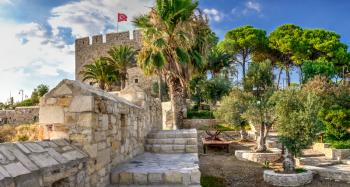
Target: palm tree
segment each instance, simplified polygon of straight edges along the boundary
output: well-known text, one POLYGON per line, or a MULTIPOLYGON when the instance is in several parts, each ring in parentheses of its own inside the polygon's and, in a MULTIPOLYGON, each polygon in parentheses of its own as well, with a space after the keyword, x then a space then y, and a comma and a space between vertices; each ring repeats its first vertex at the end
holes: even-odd
POLYGON ((107 61, 102 58, 98 58, 91 64, 84 65, 83 70, 79 73, 83 74, 83 81, 89 80, 92 84, 98 83, 99 87, 103 90, 111 88, 111 86, 117 79, 117 73, 114 68, 114 67, 108 64, 107 61))
POLYGON ((182 127, 184 117, 186 110, 185 98, 186 96, 186 84, 190 77, 197 68, 203 65, 203 61, 202 57, 203 51, 195 49, 203 49, 196 45, 203 45, 197 41, 205 41, 198 38, 204 36, 197 32, 202 32, 203 28, 210 30, 206 22, 201 14, 194 14, 198 6, 198 1, 186 0, 157 0, 155 7, 151 8, 149 13, 135 18, 134 22, 136 26, 142 29, 142 47, 137 58, 138 63, 143 70, 148 74, 157 73, 163 75, 169 87, 173 113, 173 124, 180 128, 182 127))
POLYGON ((225 51, 217 47, 214 47, 210 52, 208 56, 207 68, 211 73, 214 76, 218 76, 224 69, 230 66, 231 58, 232 57, 228 54, 224 52, 225 51))
POLYGON ((132 47, 125 45, 122 45, 118 46, 114 46, 107 52, 109 56, 103 58, 110 64, 114 67, 116 71, 118 71, 121 81, 121 89, 125 88, 125 84, 127 79, 127 68, 131 66, 135 61, 135 52, 132 47))

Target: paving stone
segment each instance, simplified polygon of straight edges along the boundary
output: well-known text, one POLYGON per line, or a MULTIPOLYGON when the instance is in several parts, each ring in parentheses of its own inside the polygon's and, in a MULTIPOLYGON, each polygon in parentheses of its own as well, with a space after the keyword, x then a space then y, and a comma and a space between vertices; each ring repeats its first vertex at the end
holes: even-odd
POLYGON ((200 184, 200 182, 201 174, 199 170, 194 170, 192 171, 191 172, 191 184, 200 184))
POLYGON ((122 184, 133 184, 133 178, 132 173, 126 172, 121 172, 119 175, 119 183, 122 184))
POLYGON ((187 153, 194 153, 198 152, 198 146, 196 145, 186 145, 186 149, 185 147, 187 153))
POLYGON ((38 153, 45 152, 45 149, 38 144, 36 143, 31 143, 27 142, 29 143, 24 143, 25 146, 32 152, 38 153))
POLYGON ((68 160, 60 154, 54 149, 52 148, 48 148, 47 151, 49 155, 62 164, 64 164, 68 162, 68 160))
POLYGON ((66 159, 70 161, 70 160, 74 160, 79 159, 86 157, 85 155, 84 155, 80 152, 76 150, 71 151, 67 152, 66 152, 61 155, 66 158, 66 159))
POLYGON ((172 171, 167 171, 169 172, 165 172, 165 183, 170 183, 170 184, 174 183, 177 184, 181 184, 182 182, 182 174, 180 172, 172 171))
POLYGON ((16 177, 20 175, 28 174, 31 172, 28 169, 23 166, 20 162, 15 162, 17 163, 12 163, 4 166, 4 167, 8 173, 9 173, 11 177, 16 177))
POLYGON ((27 154, 29 154, 31 151, 27 148, 21 143, 19 142, 15 142, 15 143, 20 150, 27 154))
POLYGON ((8 146, 2 145, 0 145, 0 151, 4 156, 5 154, 6 160, 10 160, 11 161, 15 160, 15 156, 8 150, 8 146))
POLYGON ((35 171, 39 169, 28 157, 19 150, 18 149, 13 147, 11 150, 10 148, 10 150, 21 163, 27 168, 31 171, 35 171))
POLYGON ((36 165, 37 165, 42 168, 50 167, 51 166, 57 165, 60 164, 47 153, 42 153, 40 154, 33 154, 29 155, 30 159, 34 161, 36 165))
POLYGON ((8 164, 10 162, 4 155, 0 153, 0 164, 8 164))
POLYGON ((151 184, 159 184, 163 182, 162 173, 148 173, 148 182, 151 184))
POLYGON ((5 177, 10 177, 10 174, 3 168, 5 167, 0 166, 0 173, 5 177))
POLYGON ((135 173, 134 172, 133 177, 134 184, 138 184, 143 185, 148 184, 147 173, 135 173))
POLYGON ((63 139, 56 139, 51 141, 53 142, 53 143, 59 146, 66 146, 70 144, 65 140, 63 139))

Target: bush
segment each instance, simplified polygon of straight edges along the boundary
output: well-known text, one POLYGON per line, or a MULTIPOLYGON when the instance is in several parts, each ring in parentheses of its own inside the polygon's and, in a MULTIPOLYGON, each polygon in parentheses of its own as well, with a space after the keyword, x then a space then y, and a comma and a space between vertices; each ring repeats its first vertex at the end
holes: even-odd
POLYGON ((332 148, 339 149, 350 149, 350 140, 345 140, 347 141, 334 141, 330 142, 332 148))
POLYGON ((38 140, 41 138, 40 135, 39 125, 27 124, 23 124, 25 125, 4 125, 0 126, 0 143, 18 141, 38 140))
POLYGON ((333 106, 330 108, 324 109, 320 112, 320 116, 322 120, 322 121, 325 125, 325 129, 326 139, 330 141, 350 140, 350 132, 349 134, 348 130, 350 127, 350 109, 344 108, 346 107, 337 106, 333 106))
POLYGON ((190 119, 213 119, 213 115, 212 111, 208 110, 189 110, 187 113, 187 118, 190 119))
POLYGON ((202 176, 201 179, 201 186, 206 187, 222 187, 226 186, 224 184, 224 179, 222 178, 211 176, 202 176))

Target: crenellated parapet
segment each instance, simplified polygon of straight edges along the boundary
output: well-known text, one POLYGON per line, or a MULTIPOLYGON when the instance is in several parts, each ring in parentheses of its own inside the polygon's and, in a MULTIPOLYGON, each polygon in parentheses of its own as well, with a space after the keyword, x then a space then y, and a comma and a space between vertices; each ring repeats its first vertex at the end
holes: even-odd
POLYGON ((128 45, 136 49, 136 50, 140 48, 141 42, 141 34, 140 30, 135 30, 131 32, 128 31, 124 32, 113 33, 109 33, 105 35, 95 35, 91 37, 78 38, 75 42, 76 63, 75 64, 76 71, 75 76, 76 80, 83 80, 80 73, 82 68, 85 64, 89 64, 93 62, 97 58, 107 55, 107 51, 114 45, 128 45))
POLYGON ((75 42, 76 46, 76 50, 78 50, 96 45, 107 44, 125 44, 140 43, 141 38, 141 34, 139 30, 135 30, 131 32, 127 31, 114 33, 108 33, 105 35, 96 35, 89 37, 85 37, 76 39, 75 42))

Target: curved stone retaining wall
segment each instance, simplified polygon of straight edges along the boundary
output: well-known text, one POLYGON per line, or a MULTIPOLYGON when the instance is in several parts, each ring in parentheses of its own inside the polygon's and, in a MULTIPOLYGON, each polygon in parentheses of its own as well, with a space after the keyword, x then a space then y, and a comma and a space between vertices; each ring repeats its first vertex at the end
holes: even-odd
POLYGON ((275 152, 269 153, 261 153, 253 152, 250 150, 236 150, 235 153, 235 157, 239 160, 247 160, 260 163, 264 163, 265 161, 274 162, 280 158, 281 156, 281 151, 278 149, 277 149, 273 151, 275 152))
POLYGON ((263 175, 264 181, 275 186, 301 186, 312 182, 313 177, 313 173, 310 171, 303 172, 301 173, 289 174, 277 173, 272 170, 265 170, 263 175))

